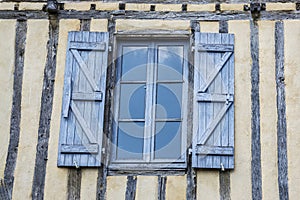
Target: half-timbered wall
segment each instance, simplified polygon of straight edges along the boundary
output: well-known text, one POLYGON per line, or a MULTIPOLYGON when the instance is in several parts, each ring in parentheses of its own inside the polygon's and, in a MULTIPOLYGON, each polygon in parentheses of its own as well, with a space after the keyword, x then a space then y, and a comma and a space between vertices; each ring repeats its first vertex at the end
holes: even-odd
MULTIPOLYGON (((262 4, 253 4, 261 1, 210 1, 159 1, 99 1, 59 1, 57 12, 47 12, 47 2, 34 0, 26 2, 3 0, 0 4, 0 127, 0 199, 118 199, 147 199, 151 200, 178 199, 231 199, 235 200, 246 199, 295 199, 299 198, 300 132, 298 127, 300 115, 300 45, 300 3, 296 1, 266 1, 262 4), (188 159, 186 171, 156 171, 134 172, 110 171, 105 165, 97 168, 77 168, 57 167, 57 162, 63 93, 68 31, 86 31, 109 32, 110 49, 108 55, 108 61, 105 104, 103 145, 109 145, 111 130, 111 109, 113 96, 115 67, 112 65, 114 48, 114 36, 125 32, 146 31, 148 35, 152 32, 183 33, 189 35, 192 44, 196 32, 223 33, 230 33, 235 35, 234 50, 234 105, 234 145, 234 169, 225 171, 212 169, 195 169, 191 167, 191 159, 188 159)), ((104 164, 110 159, 104 155, 104 164)), ((191 135, 192 129, 188 129, 191 135)))

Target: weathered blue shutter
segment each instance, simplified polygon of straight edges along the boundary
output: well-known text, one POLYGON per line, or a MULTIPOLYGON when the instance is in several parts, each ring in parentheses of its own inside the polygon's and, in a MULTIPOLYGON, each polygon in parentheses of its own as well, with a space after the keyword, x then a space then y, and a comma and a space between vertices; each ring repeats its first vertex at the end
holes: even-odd
POLYGON ((206 33, 201 33, 197 32, 195 35, 195 52, 194 56, 195 60, 194 75, 194 135, 192 157, 192 166, 196 168, 233 169, 234 167, 234 34, 206 33))
POLYGON ((65 72, 63 100, 60 133, 58 159, 58 166, 92 167, 101 166, 101 156, 103 128, 104 108, 106 81, 106 76, 108 49, 108 33, 102 32, 69 32, 68 41, 67 56, 65 72))

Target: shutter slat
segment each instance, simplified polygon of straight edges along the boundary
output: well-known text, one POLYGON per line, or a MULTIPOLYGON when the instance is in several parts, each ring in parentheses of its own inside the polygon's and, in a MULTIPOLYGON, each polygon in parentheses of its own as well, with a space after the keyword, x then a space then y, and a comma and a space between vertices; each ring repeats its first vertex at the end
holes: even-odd
POLYGON ((194 117, 194 136, 192 158, 192 166, 196 168, 233 169, 234 165, 234 105, 234 36, 231 34, 207 33, 195 33, 195 44, 197 49, 194 53, 195 63, 194 70, 194 104, 195 108, 194 117))
POLYGON ((205 84, 202 85, 200 90, 201 92, 205 92, 222 69, 225 64, 228 60, 232 54, 232 52, 226 52, 223 56, 221 60, 215 67, 215 68, 211 73, 208 78, 205 84))
POLYGON ((81 114, 80 110, 79 109, 74 102, 71 102, 70 106, 74 114, 74 115, 82 129, 84 134, 86 134, 87 139, 88 137, 89 142, 94 143, 96 142, 96 140, 92 132, 84 118, 81 114))
POLYGON ((103 132, 104 110, 104 106, 106 86, 106 76, 108 49, 107 45, 109 37, 108 33, 94 32, 69 32, 68 45, 66 62, 62 112, 58 158, 58 166, 98 167, 101 166, 101 155, 103 132))
POLYGON ((93 78, 93 77, 89 71, 87 66, 80 55, 77 50, 72 49, 71 51, 76 59, 85 76, 92 87, 94 91, 100 91, 94 79, 93 78))

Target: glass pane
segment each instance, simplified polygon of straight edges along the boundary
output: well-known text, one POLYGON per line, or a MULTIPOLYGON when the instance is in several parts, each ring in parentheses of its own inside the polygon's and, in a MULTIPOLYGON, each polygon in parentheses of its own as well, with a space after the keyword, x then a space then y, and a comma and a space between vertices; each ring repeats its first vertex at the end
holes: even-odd
POLYGON ((131 46, 129 47, 123 47, 122 58, 122 80, 131 81, 145 81, 146 79, 146 71, 148 59, 148 48, 146 47, 131 46))
POLYGON ((177 159, 181 157, 181 122, 156 122, 156 126, 155 131, 156 129, 155 142, 155 158, 158 159, 177 159))
POLYGON ((159 46, 158 49, 158 70, 157 79, 160 80, 182 80, 183 59, 183 46, 159 46))
POLYGON ((118 129, 117 150, 117 159, 143 159, 144 134, 144 122, 120 122, 119 125, 118 129))
POLYGON ((182 85, 181 83, 178 83, 174 84, 157 84, 157 88, 156 107, 156 118, 163 119, 177 118, 181 118, 181 110, 182 90, 182 85))
POLYGON ((145 88, 145 84, 121 84, 120 97, 120 111, 119 118, 126 119, 144 119, 145 113, 145 94, 146 90, 145 88))

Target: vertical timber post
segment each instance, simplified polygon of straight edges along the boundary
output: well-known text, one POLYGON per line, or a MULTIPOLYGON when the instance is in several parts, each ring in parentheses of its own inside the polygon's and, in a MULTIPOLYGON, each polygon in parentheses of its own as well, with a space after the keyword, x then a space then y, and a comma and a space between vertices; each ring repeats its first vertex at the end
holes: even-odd
POLYGON ((56 70, 56 59, 58 40, 59 25, 59 21, 56 15, 50 15, 49 22, 49 38, 47 46, 47 56, 46 65, 44 71, 44 76, 42 94, 41 101, 40 116, 38 134, 38 139, 36 151, 36 156, 34 173, 32 189, 32 200, 39 200, 44 198, 44 190, 45 184, 46 168, 48 156, 48 145, 50 134, 50 124, 52 112, 53 103, 54 87, 55 76, 56 70))
POLYGON ((10 137, 9 142, 8 151, 4 173, 4 183, 8 192, 8 196, 11 200, 12 194, 14 182, 14 173, 16 165, 18 150, 20 130, 21 114, 21 108, 22 86, 23 81, 24 59, 25 49, 27 29, 27 20, 17 20, 16 29, 15 52, 15 64, 14 73, 12 105, 10 127, 10 137))
POLYGON ((261 164, 261 152, 260 129, 260 111, 259 88, 259 47, 258 26, 256 18, 250 20, 250 25, 251 35, 250 39, 251 55, 252 60, 251 77, 251 108, 252 112, 251 125, 251 153, 252 157, 251 164, 252 192, 252 199, 262 199, 262 187, 261 164))
POLYGON ((279 197, 280 200, 289 200, 288 185, 288 169, 287 146, 287 133, 286 112, 285 89, 284 66, 284 25, 282 21, 280 21, 275 23, 275 43, 276 75, 276 79, 277 101, 277 134, 278 156, 278 175, 279 197))

